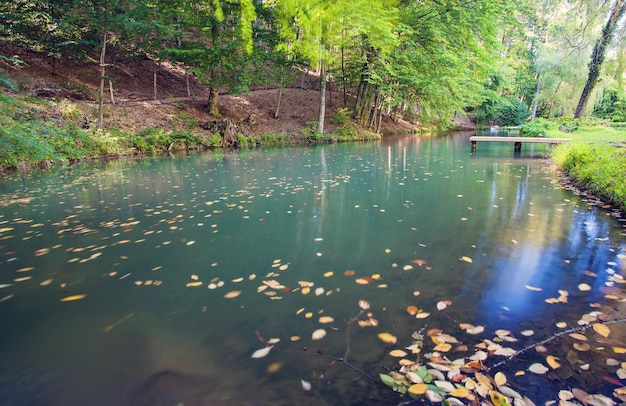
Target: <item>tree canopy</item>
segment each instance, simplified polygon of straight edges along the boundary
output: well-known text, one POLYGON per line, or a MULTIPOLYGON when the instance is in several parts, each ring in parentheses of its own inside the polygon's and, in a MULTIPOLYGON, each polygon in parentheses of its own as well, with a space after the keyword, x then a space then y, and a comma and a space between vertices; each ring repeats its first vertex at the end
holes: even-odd
MULTIPOLYGON (((528 117, 573 115, 581 93, 601 109, 589 109, 589 114, 623 109, 624 80, 624 1, 601 2, 594 0, 521 0, 366 0, 180 0, 137 1, 117 0, 16 0, 0 2, 0 32, 6 41, 59 58, 86 58, 97 62, 104 82, 107 65, 115 62, 105 53, 107 44, 119 54, 135 55, 178 64, 209 87, 208 111, 219 116, 219 92, 248 92, 250 85, 271 83, 280 86, 288 72, 296 67, 318 73, 320 80, 320 117, 317 131, 323 132, 326 87, 330 84, 341 90, 354 119, 363 126, 378 132, 383 115, 447 127, 455 116, 467 114, 481 124, 518 125, 528 117), (580 60, 592 60, 587 66, 580 60)), ((581 97, 577 115, 583 114, 581 97)), ((624 117, 620 110, 611 117, 624 117)))

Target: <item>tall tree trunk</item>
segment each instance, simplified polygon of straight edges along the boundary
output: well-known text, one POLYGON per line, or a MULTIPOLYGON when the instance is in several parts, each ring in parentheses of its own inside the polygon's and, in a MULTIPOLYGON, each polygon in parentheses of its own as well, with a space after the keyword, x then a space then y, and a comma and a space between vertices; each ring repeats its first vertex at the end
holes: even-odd
POLYGON ((584 115, 589 97, 597 82, 603 62, 604 62, 606 49, 611 41, 619 20, 626 10, 626 4, 625 0, 616 0, 611 10, 608 21, 603 29, 600 37, 594 47, 589 65, 588 79, 580 97, 574 116, 575 118, 579 118, 584 115))
POLYGON ((323 135, 324 132, 325 111, 326 105, 326 74, 324 66, 322 61, 320 64, 320 104, 319 109, 318 132, 323 135))
POLYGON ((538 102, 541 86, 541 69, 540 69, 537 75, 537 83, 536 90, 533 101, 533 105, 532 112, 530 117, 530 121, 534 121, 535 120, 538 107, 538 102))
POLYGON ((97 123, 95 128, 99 130, 103 128, 103 121, 104 99, 104 92, 106 76, 106 68, 105 59, 106 55, 107 35, 106 30, 102 37, 102 45, 100 59, 99 63, 100 69, 100 84, 98 96, 98 118, 97 123))
POLYGON ((218 117, 219 117, 219 89, 211 85, 209 89, 208 112, 211 116, 218 117))
POLYGON ((274 118, 278 118, 279 116, 282 98, 282 95, 284 87, 284 79, 281 78, 281 79, 278 91, 276 108, 274 114, 274 118))

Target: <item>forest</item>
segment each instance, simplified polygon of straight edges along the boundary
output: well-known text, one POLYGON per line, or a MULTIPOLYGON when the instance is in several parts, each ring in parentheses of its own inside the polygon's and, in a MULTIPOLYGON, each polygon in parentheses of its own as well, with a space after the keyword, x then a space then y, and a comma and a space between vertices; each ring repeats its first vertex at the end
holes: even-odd
MULTIPOLYGON (((208 87, 207 113, 219 116, 220 93, 247 93, 253 85, 271 86, 280 89, 300 71, 312 72, 320 78, 318 133, 324 133, 326 94, 329 84, 340 90, 352 119, 362 127, 378 133, 383 115, 397 121, 407 117, 422 125, 452 127, 454 116, 467 116, 478 125, 516 126, 537 118, 593 116, 615 122, 626 121, 626 94, 624 86, 625 55, 623 14, 626 7, 624 0, 607 1, 587 0, 427 0, 353 0, 349 2, 334 0, 117 0, 13 0, 0 3, 0 31, 4 41, 28 50, 45 53, 61 66, 66 59, 90 61, 100 77, 98 128, 102 128, 103 104, 115 79, 107 75, 107 69, 115 65, 117 58, 149 58, 158 65, 169 64, 184 70, 186 75, 208 87)), ((4 70, 0 72, 0 82, 6 90, 15 86, 4 70)), ((20 56, 0 55, 4 64, 20 65, 20 56)), ((276 103, 276 116, 280 109, 280 91, 276 103)))

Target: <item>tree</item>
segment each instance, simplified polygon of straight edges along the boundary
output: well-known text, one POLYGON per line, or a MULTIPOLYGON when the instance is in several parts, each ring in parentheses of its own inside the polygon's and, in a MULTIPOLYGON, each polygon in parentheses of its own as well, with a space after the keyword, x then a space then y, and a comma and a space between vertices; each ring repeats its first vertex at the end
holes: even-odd
POLYGON ((597 41, 594 47, 589 64, 589 69, 588 78, 579 100, 574 116, 575 118, 579 118, 583 116, 591 93, 595 86, 598 80, 602 66, 604 62, 606 50, 612 39, 619 21, 626 10, 626 0, 616 0, 612 7, 607 21, 603 29, 600 37, 597 41))

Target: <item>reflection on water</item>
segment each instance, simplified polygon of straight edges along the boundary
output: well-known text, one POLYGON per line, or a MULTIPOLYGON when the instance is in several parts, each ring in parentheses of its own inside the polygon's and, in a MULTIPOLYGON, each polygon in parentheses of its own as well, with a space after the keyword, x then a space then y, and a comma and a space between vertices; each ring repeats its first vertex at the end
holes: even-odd
MULTIPOLYGON (((342 357, 346 350, 346 322, 359 312, 358 299, 367 299, 379 327, 361 328, 355 325, 350 332, 350 362, 373 378, 398 364, 387 354, 392 348, 375 337, 380 332, 391 332, 399 338, 398 347, 409 345, 413 331, 438 327, 471 345, 483 338, 493 339, 495 329, 509 329, 521 340, 512 347, 519 349, 559 332, 557 320, 572 326, 591 308, 625 317, 619 301, 604 297, 608 294, 624 297, 623 285, 607 282, 611 274, 626 274, 624 225, 600 210, 589 210, 560 186, 549 162, 536 157, 545 152, 538 145, 515 160, 507 152, 508 145, 486 144, 475 157, 469 155, 468 133, 440 138, 392 138, 376 143, 218 152, 197 155, 123 160, 58 168, 46 173, 12 175, 0 183, 0 351, 0 404, 29 405, 202 405, 397 404, 399 396, 342 364, 327 368, 333 357, 342 357), (266 358, 250 359, 252 353, 263 346, 262 339, 281 339, 266 358), (485 337, 470 337, 458 328, 463 322, 486 326, 485 337), (409 304, 432 314, 426 320, 413 318, 405 310, 409 304), (547 304, 544 299, 561 296, 567 290, 569 303, 547 304), (312 340, 311 334, 322 327, 328 334, 321 340, 312 340), (436 303, 447 299, 453 304, 439 312, 436 303), (303 391, 300 379, 313 383, 311 391, 303 391), (334 318, 331 324, 319 324, 320 315, 334 318), (87 295, 83 300, 59 301, 75 295, 87 295), (536 335, 524 338, 519 332, 533 329, 536 335), (591 291, 580 292, 579 283, 590 284, 591 291)), ((533 353, 512 361, 506 370, 512 386, 539 401, 555 398, 559 383, 610 394, 611 387, 594 376, 564 377, 549 389, 531 375, 512 379, 515 370, 527 368, 533 353)), ((625 335, 616 324, 610 338, 620 341, 625 335)))

